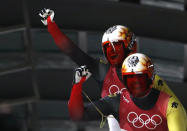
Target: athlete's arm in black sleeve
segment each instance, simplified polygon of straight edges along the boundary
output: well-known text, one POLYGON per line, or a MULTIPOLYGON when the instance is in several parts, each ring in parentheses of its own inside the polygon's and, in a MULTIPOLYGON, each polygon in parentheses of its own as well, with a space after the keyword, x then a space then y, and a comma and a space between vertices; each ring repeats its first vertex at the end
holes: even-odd
POLYGON ((95 59, 91 57, 87 54, 84 52, 78 47, 62 32, 60 30, 56 23, 51 21, 52 20, 48 19, 48 31, 52 36, 55 42, 55 43, 59 48, 59 49, 72 59, 78 66, 85 65, 88 67, 93 76, 96 80, 98 82, 103 82, 104 79, 107 72, 109 68, 109 66, 105 64, 101 63, 100 62, 100 61, 95 59))
POLYGON ((119 119, 119 110, 120 98, 120 94, 118 94, 114 96, 108 96, 103 98, 96 102, 94 102, 94 105, 91 103, 86 106, 85 105, 84 111, 84 115, 83 120, 88 120, 86 121, 93 120, 100 120, 102 117, 96 109, 95 106, 103 113, 103 115, 107 116, 112 114, 118 121, 119 119))

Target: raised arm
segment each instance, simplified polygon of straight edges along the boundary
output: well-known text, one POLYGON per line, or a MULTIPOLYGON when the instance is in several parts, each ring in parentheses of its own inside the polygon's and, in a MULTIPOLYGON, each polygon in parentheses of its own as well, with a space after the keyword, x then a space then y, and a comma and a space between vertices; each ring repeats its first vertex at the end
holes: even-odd
POLYGON ((53 19, 54 19, 54 11, 49 9, 45 9, 41 11, 39 15, 42 17, 42 23, 48 27, 48 32, 50 33, 54 40, 56 45, 58 46, 60 50, 68 56, 79 66, 83 65, 87 65, 87 66, 95 79, 100 82, 103 82, 105 76, 107 72, 109 67, 98 60, 94 59, 84 52, 78 47, 62 32, 61 31, 53 19))
POLYGON ((106 97, 96 102, 88 104, 87 106, 84 106, 82 96, 82 84, 83 84, 85 80, 89 78, 90 74, 88 70, 85 66, 81 66, 80 68, 76 69, 74 80, 74 84, 71 93, 70 98, 68 104, 68 108, 71 119, 75 121, 84 120, 94 120, 101 119, 102 117, 101 112, 104 116, 108 116, 110 114, 114 114, 116 117, 115 112, 117 112, 113 110, 113 105, 116 105, 114 104, 119 103, 119 96, 118 99, 115 99, 111 97, 106 97), (116 102, 111 102, 114 101, 116 102))
POLYGON ((71 119, 77 121, 77 120, 81 120, 83 118, 84 110, 84 106, 82 96, 82 85, 86 79, 88 79, 91 75, 91 74, 88 70, 86 66, 81 66, 81 67, 76 69, 75 72, 73 83, 73 86, 70 97, 68 104, 68 108, 71 119))

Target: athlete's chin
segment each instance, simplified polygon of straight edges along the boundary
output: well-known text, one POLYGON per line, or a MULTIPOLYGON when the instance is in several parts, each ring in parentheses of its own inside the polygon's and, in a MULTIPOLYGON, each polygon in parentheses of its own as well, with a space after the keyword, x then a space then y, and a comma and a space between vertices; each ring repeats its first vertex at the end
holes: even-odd
POLYGON ((144 97, 146 95, 145 92, 135 92, 137 93, 132 93, 132 96, 135 97, 144 97))
POLYGON ((122 59, 117 59, 113 60, 109 60, 109 63, 112 65, 116 66, 121 65, 122 61, 122 59))
POLYGON ((135 97, 142 97, 144 93, 140 90, 138 88, 137 90, 131 91, 131 95, 135 97))
POLYGON ((114 66, 118 65, 118 63, 116 62, 110 62, 110 64, 114 66))

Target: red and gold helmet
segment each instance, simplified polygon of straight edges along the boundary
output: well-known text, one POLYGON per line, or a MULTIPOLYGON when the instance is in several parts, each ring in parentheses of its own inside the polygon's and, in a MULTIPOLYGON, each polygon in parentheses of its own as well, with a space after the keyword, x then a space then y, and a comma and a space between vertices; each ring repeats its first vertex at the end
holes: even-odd
POLYGON ((112 64, 117 65, 117 64, 121 65, 121 64, 125 58, 126 57, 131 53, 136 53, 137 46, 136 39, 134 33, 130 31, 127 27, 120 25, 116 25, 114 26, 109 28, 104 34, 102 40, 102 45, 103 51, 106 57, 110 64, 112 64))
POLYGON ((154 66, 150 58, 147 56, 143 54, 139 53, 135 53, 130 55, 124 60, 124 61, 122 65, 122 76, 136 74, 147 74, 149 79, 153 80, 154 78, 155 73, 154 72, 154 66))
POLYGON ((123 41, 124 45, 124 47, 130 51, 130 53, 136 53, 137 49, 136 37, 135 36, 133 32, 128 28, 124 26, 120 25, 117 25, 110 27, 104 34, 102 38, 102 48, 105 44, 110 43, 121 41, 123 41))
POLYGON ((150 91, 152 83, 153 83, 154 75, 155 77, 154 70, 154 66, 150 58, 147 56, 143 54, 139 53, 136 53, 129 55, 124 61, 122 65, 122 71, 121 69, 123 81, 125 85, 129 91, 132 96, 136 97, 140 97, 144 96, 150 91))

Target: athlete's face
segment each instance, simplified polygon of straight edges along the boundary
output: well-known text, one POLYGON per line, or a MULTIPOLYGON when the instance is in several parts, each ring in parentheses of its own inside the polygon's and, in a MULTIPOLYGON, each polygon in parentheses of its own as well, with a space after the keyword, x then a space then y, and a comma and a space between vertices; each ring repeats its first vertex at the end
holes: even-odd
POLYGON ((124 43, 122 42, 113 42, 112 44, 110 43, 105 44, 104 47, 106 53, 106 57, 108 61, 111 65, 117 65, 122 64, 120 63, 124 60, 125 54, 123 46, 124 43))
POLYGON ((148 85, 149 87, 148 82, 147 75, 143 74, 137 74, 135 75, 129 75, 125 76, 125 81, 127 88, 132 96, 137 97, 141 97, 147 94, 149 88, 148 85))

